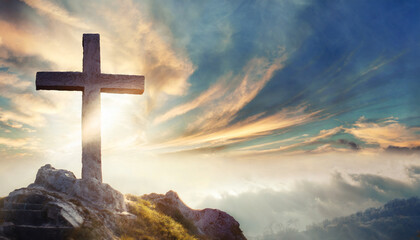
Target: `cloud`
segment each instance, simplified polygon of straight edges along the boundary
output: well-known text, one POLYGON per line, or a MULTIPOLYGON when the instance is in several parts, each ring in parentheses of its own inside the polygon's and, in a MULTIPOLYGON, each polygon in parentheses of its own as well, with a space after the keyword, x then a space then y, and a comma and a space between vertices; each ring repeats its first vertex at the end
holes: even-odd
POLYGON ((386 240, 397 239, 414 239, 419 235, 420 222, 417 220, 420 214, 419 210, 420 204, 420 200, 417 196, 407 199, 395 199, 378 208, 370 208, 362 212, 358 212, 349 216, 338 218, 331 220, 326 220, 321 223, 308 226, 306 231, 300 232, 289 226, 281 226, 271 230, 256 239, 261 240, 288 239, 301 240, 342 239, 344 240, 361 239, 382 239, 386 240))
MULTIPOLYGON (((171 109, 167 112, 162 115, 158 116, 154 121, 155 124, 159 124, 166 121, 189 112, 197 108, 207 104, 216 98, 222 97, 220 96, 226 93, 226 89, 223 85, 226 81, 220 81, 212 86, 207 90, 201 94, 196 98, 192 100, 187 103, 183 104, 171 109)), ((230 78, 231 74, 226 76, 222 78, 230 78)))
POLYGON ((355 150, 359 150, 360 148, 360 146, 356 143, 355 142, 344 139, 339 139, 338 142, 340 144, 348 146, 352 149, 355 150))
POLYGON ((420 145, 420 135, 416 133, 419 129, 415 127, 410 128, 399 123, 392 117, 380 120, 376 122, 368 121, 363 116, 349 127, 339 126, 334 128, 321 130, 318 134, 312 136, 306 135, 292 137, 275 141, 247 146, 238 149, 235 154, 239 156, 249 156, 265 154, 274 154, 282 152, 288 152, 297 154, 308 153, 345 152, 351 150, 360 150, 367 151, 378 148, 375 146, 370 146, 365 144, 376 144, 387 151, 397 153, 409 153, 416 152, 420 145), (354 141, 342 138, 335 140, 330 137, 344 133, 351 134, 363 143, 357 143, 354 141), (302 150, 306 147, 320 145, 314 149, 302 150))
POLYGON ((362 116, 351 128, 347 128, 345 131, 364 141, 368 144, 377 144, 383 148, 388 148, 389 146, 402 147, 406 147, 410 148, 420 146, 420 135, 415 132, 419 130, 416 128, 411 128, 399 123, 394 119, 386 119, 381 121, 375 122, 369 122, 362 116))
POLYGON ((185 149, 201 146, 211 146, 223 144, 231 144, 250 140, 255 138, 272 134, 276 131, 281 129, 285 129, 310 122, 315 120, 320 112, 305 113, 306 106, 298 106, 300 107, 289 109, 284 109, 278 113, 267 117, 261 117, 261 115, 252 116, 228 126, 214 129, 203 129, 203 132, 200 132, 180 137, 170 141, 162 143, 162 147, 181 147, 185 149))
POLYGON ((53 19, 56 20, 63 22, 63 23, 71 25, 73 27, 84 29, 88 28, 87 24, 82 20, 74 16, 74 14, 69 13, 66 9, 60 6, 55 2, 53 2, 46 0, 22 0, 31 7, 35 9, 42 14, 44 14, 53 19))
POLYGON ((22 75, 25 74, 33 77, 33 73, 41 69, 49 69, 53 68, 54 64, 41 58, 39 55, 14 55, 17 54, 4 46, 1 46, 1 40, 0 43, 0 65, 8 68, 12 72, 18 72, 22 75))
MULTIPOLYGON (((268 188, 264 188, 233 195, 226 193, 217 198, 211 197, 207 198, 200 206, 213 207, 226 211, 237 219, 248 237, 256 236, 270 230, 273 225, 288 226, 302 230, 305 226, 325 220, 343 216, 372 207, 377 207, 395 198, 406 198, 418 195, 420 188, 420 175, 412 175, 412 179, 404 180, 399 180, 381 175, 369 174, 345 174, 337 172, 331 175, 329 182, 325 183, 302 180, 296 182, 287 190, 276 190, 268 188)), ((417 168, 419 166, 408 166, 407 169, 417 168)))
POLYGON ((305 123, 312 120, 319 112, 305 113, 306 106, 299 106, 295 108, 284 109, 276 114, 265 116, 261 113, 246 118, 237 122, 233 122, 238 112, 252 100, 261 90, 272 77, 274 73, 283 68, 283 62, 287 59, 287 55, 282 52, 278 52, 279 56, 271 61, 264 58, 254 58, 248 62, 241 72, 234 76, 231 71, 219 78, 217 82, 208 89, 195 98, 174 108, 155 119, 155 123, 161 123, 169 120, 181 115, 185 115, 191 112, 188 116, 193 120, 188 123, 182 136, 176 138, 165 142, 159 141, 159 144, 169 146, 177 146, 189 148, 194 148, 200 145, 205 148, 217 144, 227 144, 244 141, 259 136, 270 134, 274 131, 305 123))
POLYGON ((281 152, 292 151, 296 151, 299 153, 303 152, 299 150, 303 147, 318 144, 323 144, 323 145, 313 150, 307 151, 309 153, 322 153, 334 151, 337 151, 338 149, 332 147, 331 144, 325 144, 325 141, 328 142, 326 139, 339 133, 343 130, 343 126, 341 126, 330 129, 321 130, 317 135, 311 136, 306 135, 279 140, 250 146, 239 149, 235 155, 240 156, 252 156, 264 154, 273 154, 281 152))
POLYGON ((0 121, 4 124, 14 128, 22 128, 24 123, 29 126, 35 127, 44 126, 46 119, 43 114, 47 113, 51 114, 57 112, 62 106, 59 101, 53 101, 48 97, 34 94, 33 84, 31 82, 20 79, 17 75, 9 72, 0 72, 0 91, 1 97, 9 100, 9 107, 0 107, 1 110, 0 115, 0 121))
POLYGON ((287 55, 282 52, 278 52, 279 56, 271 61, 264 58, 254 58, 249 61, 243 69, 242 73, 229 79, 227 76, 223 76, 219 81, 228 81, 224 84, 224 88, 228 88, 221 95, 212 95, 213 98, 206 102, 202 110, 203 114, 194 122, 190 124, 189 128, 192 133, 198 131, 202 132, 213 131, 218 128, 227 126, 234 118, 238 112, 252 100, 253 100, 256 96, 272 77, 275 72, 283 68, 283 62, 287 60, 287 55))
MULTIPOLYGON (((216 83, 197 97, 184 104, 177 106, 156 119, 154 123, 160 123, 189 112, 198 108, 205 114, 201 117, 192 125, 198 125, 203 126, 203 124, 214 127, 225 125, 230 122, 237 112, 241 109, 255 97, 272 77, 275 72, 283 68, 283 62, 287 59, 287 55, 283 54, 273 61, 263 58, 254 58, 249 61, 239 74, 235 76, 230 72, 219 78, 216 83)), ((189 127, 194 129, 194 126, 189 127)))
MULTIPOLYGON (((2 20, 0 20, 0 36, 2 39, 1 49, 2 57, 2 63, 7 67, 13 67, 16 72, 26 70, 28 63, 21 61, 26 59, 35 61, 31 63, 34 66, 38 65, 48 68, 36 70, 49 70, 53 66, 61 70, 77 71, 81 69, 81 51, 74 50, 76 46, 80 48, 80 43, 76 45, 76 40, 74 36, 75 32, 68 28, 62 27, 60 23, 55 23, 46 21, 44 27, 40 26, 33 22, 27 22, 16 24, 2 20)), ((32 68, 28 74, 34 76, 36 69, 32 68)), ((81 36, 76 39, 80 41, 81 36)))
POLYGON ((405 154, 420 152, 420 146, 414 147, 401 147, 389 145, 385 150, 389 152, 398 153, 407 153, 405 154))
POLYGON ((37 139, 31 138, 8 138, 0 137, 0 144, 9 148, 13 148, 23 150, 21 149, 30 150, 35 150, 37 146, 39 141, 37 139))
MULTIPOLYGON (((156 103, 163 102, 159 99, 164 97, 161 93, 172 95, 184 95, 189 87, 188 78, 194 71, 195 67, 191 62, 184 46, 179 44, 175 44, 175 39, 169 27, 154 22, 144 10, 147 6, 142 3, 135 2, 128 0, 123 1, 115 2, 100 6, 90 5, 88 7, 97 7, 95 14, 95 18, 90 19, 95 23, 97 29, 101 30, 101 34, 104 64, 103 70, 109 72, 119 72, 133 74, 140 74, 145 75, 146 79, 145 90, 148 97, 148 103, 149 111, 153 109, 156 103)), ((87 12, 83 14, 91 14, 87 12)))
POLYGON ((0 72, 0 80, 1 78, 0 85, 0 90, 2 95, 10 93, 11 88, 13 92, 23 91, 27 89, 31 86, 31 83, 27 81, 21 81, 16 74, 12 74, 8 72, 0 72))

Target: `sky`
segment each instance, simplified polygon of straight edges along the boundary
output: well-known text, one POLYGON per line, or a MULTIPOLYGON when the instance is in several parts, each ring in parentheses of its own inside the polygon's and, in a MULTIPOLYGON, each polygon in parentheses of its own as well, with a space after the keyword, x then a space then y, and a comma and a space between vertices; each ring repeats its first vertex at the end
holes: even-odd
POLYGON ((246 236, 258 236, 278 225, 292 225, 300 230, 309 224, 378 206, 392 199, 419 195, 420 137, 420 61, 420 2, 414 0, 400 1, 289 0, 257 1, 240 0, 228 1, 123 0, 119 1, 69 0, 0 0, 0 183, 0 195, 4 196, 14 189, 23 187, 34 181, 36 171, 44 164, 51 163, 54 167, 72 170, 79 178, 81 170, 81 92, 35 91, 35 75, 37 71, 82 71, 82 33, 99 33, 101 41, 101 69, 103 73, 145 75, 145 91, 143 95, 102 94, 102 161, 104 181, 124 193, 142 194, 175 190, 187 205, 196 208, 212 207, 226 211, 238 220, 246 236))

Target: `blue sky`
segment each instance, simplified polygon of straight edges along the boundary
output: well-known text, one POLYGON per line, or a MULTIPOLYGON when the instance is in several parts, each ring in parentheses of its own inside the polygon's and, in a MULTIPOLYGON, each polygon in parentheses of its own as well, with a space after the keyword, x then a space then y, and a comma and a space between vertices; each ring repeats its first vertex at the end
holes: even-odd
MULTIPOLYGON (((348 177, 349 184, 360 185, 350 174, 366 174, 411 184, 406 170, 420 163, 415 153, 420 145, 420 80, 420 43, 420 3, 416 1, 317 1, 295 0, 260 1, 133 1, 0 0, 0 132, 1 180, 5 183, 0 192, 4 195, 13 189, 32 182, 37 168, 47 163, 79 173, 81 149, 81 94, 76 92, 34 91, 35 72, 40 71, 82 71, 82 33, 100 33, 102 72, 146 75, 145 93, 141 96, 102 94, 102 128, 104 179, 124 192, 138 194, 176 190, 194 207, 218 206, 235 215, 232 200, 244 195, 255 194, 269 201, 271 194, 295 193, 300 181, 314 182, 328 188, 339 173, 348 177), (18 174, 19 180, 11 181, 18 174)), ((410 194, 391 194, 385 199, 364 194, 345 206, 346 212, 336 211, 303 221, 302 225, 380 204, 394 197, 408 197, 417 193, 414 189, 410 194)), ((251 227, 244 215, 238 220, 245 223, 245 233, 255 235, 263 232, 268 221, 251 227)), ((276 213, 283 210, 267 208, 265 214, 275 221, 286 221, 276 213)))

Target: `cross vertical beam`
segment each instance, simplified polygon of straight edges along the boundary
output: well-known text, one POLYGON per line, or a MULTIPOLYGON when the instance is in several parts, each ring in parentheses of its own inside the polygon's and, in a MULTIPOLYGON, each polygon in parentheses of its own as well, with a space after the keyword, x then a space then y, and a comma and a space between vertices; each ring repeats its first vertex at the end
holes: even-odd
POLYGON ((100 73, 100 45, 99 34, 83 34, 83 71, 87 76, 88 85, 84 87, 82 99, 82 179, 95 178, 102 181, 101 154, 101 112, 100 89, 94 85, 95 79, 100 73))
POLYGON ((83 45, 83 72, 89 74, 99 74, 101 73, 100 64, 100 39, 99 34, 83 34, 82 47, 83 45))
POLYGON ((87 87, 83 90, 82 101, 82 179, 95 178, 102 181, 101 154, 101 109, 100 92, 96 89, 87 87))

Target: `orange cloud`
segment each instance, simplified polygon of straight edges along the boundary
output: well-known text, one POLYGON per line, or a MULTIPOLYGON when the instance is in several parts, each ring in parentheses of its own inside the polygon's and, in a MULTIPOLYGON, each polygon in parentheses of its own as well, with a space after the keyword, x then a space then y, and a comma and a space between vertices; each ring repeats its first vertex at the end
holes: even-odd
POLYGON ((12 148, 27 149, 34 149, 37 144, 37 143, 36 139, 30 138, 8 138, 0 137, 0 145, 4 145, 4 146, 12 148))
POLYGON ((283 62, 287 59, 287 55, 279 52, 278 57, 270 61, 265 58, 255 58, 250 60, 244 68, 242 73, 232 77, 232 73, 228 73, 223 76, 212 86, 194 99, 186 103, 176 107, 155 119, 155 123, 161 123, 194 110, 199 112, 196 118, 192 117, 192 121, 187 127, 187 132, 185 135, 169 141, 165 143, 160 142, 158 148, 175 146, 188 148, 200 145, 211 145, 223 143, 223 144, 241 141, 251 138, 268 134, 276 130, 286 128, 304 123, 312 120, 319 112, 305 113, 306 107, 302 106, 292 109, 286 109, 274 115, 262 117, 263 113, 257 114, 232 125, 229 125, 239 111, 255 97, 272 77, 275 72, 283 67, 283 62))
POLYGON ((164 122, 177 116, 182 115, 190 111, 208 104, 218 98, 225 94, 227 89, 224 87, 224 83, 226 83, 225 79, 229 79, 231 77, 231 73, 226 76, 222 78, 224 79, 215 84, 196 98, 186 103, 171 109, 163 115, 157 117, 154 121, 155 124, 158 124, 164 122))
POLYGON ((369 144, 377 144, 384 148, 389 147, 387 146, 407 147, 411 148, 412 147, 420 146, 420 135, 416 134, 417 128, 410 128, 404 125, 399 123, 394 119, 387 119, 381 122, 373 123, 375 122, 367 122, 365 118, 361 117, 355 124, 353 124, 354 127, 345 129, 345 131, 364 141, 369 144))
POLYGON ((314 121, 317 117, 320 111, 309 113, 305 113, 306 108, 305 106, 301 106, 294 109, 284 109, 278 113, 270 116, 264 117, 260 114, 252 116, 244 120, 223 128, 217 129, 211 132, 200 132, 196 134, 180 137, 168 142, 166 142, 150 147, 153 148, 163 148, 178 147, 184 149, 193 149, 199 147, 204 147, 215 146, 223 144, 228 144, 246 141, 261 136, 272 134, 274 131, 291 127, 314 121))
POLYGON ((54 113, 58 111, 62 105, 59 98, 53 101, 48 97, 35 95, 31 89, 34 85, 32 83, 20 79, 14 74, 7 72, 0 72, 0 93, 2 97, 10 100, 10 107, 12 108, 7 110, 0 107, 1 110, 0 115, 0 121, 6 125, 15 128, 21 128, 23 123, 32 126, 40 126, 44 125, 46 120, 43 114, 46 113, 54 113))
MULTIPOLYGON (((315 143, 320 140, 330 137, 338 133, 343 130, 343 126, 341 126, 330 129, 325 129, 320 131, 317 135, 310 137, 302 137, 304 136, 290 138, 272 142, 252 146, 243 148, 238 150, 234 155, 257 155, 262 154, 277 153, 286 151, 309 145, 310 144, 315 143), (270 148, 266 148, 266 146, 279 144, 280 143, 287 143, 292 142, 298 140, 298 142, 280 146, 274 146, 270 148)), ((329 145, 331 144, 326 144, 311 152, 317 152, 329 150, 336 150, 329 145)), ((296 153, 302 153, 299 149, 296 153)))
POLYGON ((175 117, 189 112, 195 109, 199 109, 202 113, 199 118, 189 125, 189 130, 195 130, 206 131, 206 129, 210 130, 227 125, 241 108, 250 102, 261 90, 272 77, 275 71, 283 68, 283 63, 287 58, 287 54, 283 54, 272 61, 262 58, 255 58, 250 60, 244 68, 242 73, 235 76, 230 72, 219 78, 216 83, 207 90, 194 99, 186 103, 176 107, 155 119, 154 123, 157 124, 171 119, 175 117))

